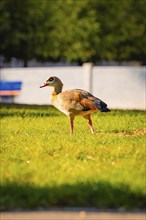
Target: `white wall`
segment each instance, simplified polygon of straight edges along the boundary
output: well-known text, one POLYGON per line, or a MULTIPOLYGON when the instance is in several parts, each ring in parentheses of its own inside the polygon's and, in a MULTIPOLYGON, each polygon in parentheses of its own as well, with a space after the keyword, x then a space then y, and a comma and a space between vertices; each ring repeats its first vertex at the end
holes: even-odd
POLYGON ((97 67, 93 69, 92 93, 93 92, 98 98, 98 96, 106 102, 113 108, 135 109, 145 109, 146 105, 146 101, 145 97, 146 93, 146 68, 144 67, 97 67))
POLYGON ((47 88, 47 87, 40 89, 39 86, 43 84, 50 76, 58 76, 63 81, 64 85, 64 90, 68 89, 79 88, 85 89, 92 92, 96 96, 106 102, 110 108, 135 109, 145 109, 145 91, 146 67, 93 67, 91 78, 88 74, 87 68, 90 74, 90 66, 86 65, 82 67, 64 67, 26 68, 7 68, 1 69, 1 80, 16 81, 21 81, 23 82, 21 94, 15 98, 15 103, 36 104, 50 104, 50 93, 52 92, 52 88, 47 88))

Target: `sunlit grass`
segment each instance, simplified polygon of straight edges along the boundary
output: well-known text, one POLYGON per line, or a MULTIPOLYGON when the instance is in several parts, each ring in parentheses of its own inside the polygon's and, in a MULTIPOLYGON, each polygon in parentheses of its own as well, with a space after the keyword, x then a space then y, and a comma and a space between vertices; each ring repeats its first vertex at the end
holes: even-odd
POLYGON ((1 175, 2 193, 1 206, 2 210, 21 208, 36 208, 40 206, 44 207, 59 206, 93 206, 101 208, 119 207, 132 208, 143 208, 145 199, 145 126, 144 121, 145 111, 126 111, 114 110, 109 113, 99 113, 92 115, 95 131, 94 136, 90 132, 87 121, 80 117, 75 118, 75 132, 72 137, 69 133, 69 121, 67 117, 52 107, 42 106, 15 106, 4 105, 1 109, 1 175))

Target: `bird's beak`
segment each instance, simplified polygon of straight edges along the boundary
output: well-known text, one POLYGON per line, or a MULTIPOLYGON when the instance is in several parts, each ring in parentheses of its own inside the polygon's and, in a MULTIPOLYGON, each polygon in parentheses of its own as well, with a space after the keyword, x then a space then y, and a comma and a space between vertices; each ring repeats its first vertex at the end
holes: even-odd
POLYGON ((45 84, 39 87, 41 88, 45 87, 49 84, 46 83, 43 83, 45 84))

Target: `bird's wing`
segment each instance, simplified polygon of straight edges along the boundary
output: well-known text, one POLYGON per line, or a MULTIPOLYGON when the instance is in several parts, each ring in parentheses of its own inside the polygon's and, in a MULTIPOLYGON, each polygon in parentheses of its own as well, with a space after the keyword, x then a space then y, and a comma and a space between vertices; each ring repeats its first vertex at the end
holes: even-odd
POLYGON ((85 111, 90 111, 88 110, 94 111, 98 111, 98 110, 102 111, 103 108, 107 106, 105 103, 88 92, 84 90, 76 89, 72 90, 68 90, 63 92, 59 94, 58 94, 57 98, 56 103, 54 101, 54 105, 59 109, 64 109, 68 111, 68 112, 85 111))
POLYGON ((82 90, 74 90, 74 99, 82 105, 84 109, 84 111, 89 110, 100 110, 103 108, 101 107, 105 107, 107 106, 106 103, 105 103, 99 99, 93 96, 93 95, 86 91, 82 90))

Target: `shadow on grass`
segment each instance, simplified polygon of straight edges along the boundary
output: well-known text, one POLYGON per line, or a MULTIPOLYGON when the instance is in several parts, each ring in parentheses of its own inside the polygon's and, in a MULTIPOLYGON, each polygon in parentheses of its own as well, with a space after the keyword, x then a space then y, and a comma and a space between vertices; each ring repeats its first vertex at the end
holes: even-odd
POLYGON ((27 111, 19 112, 15 111, 13 112, 4 112, 6 113, 1 112, 0 116, 1 118, 6 117, 12 117, 16 116, 14 117, 18 116, 23 118, 28 117, 47 117, 54 116, 58 116, 58 114, 51 112, 45 113, 47 112, 25 112, 27 111))
POLYGON ((132 209, 136 208, 143 209, 146 205, 145 195, 139 192, 136 193, 131 191, 129 187, 125 185, 112 186, 112 185, 106 182, 100 182, 92 184, 93 183, 80 183, 76 185, 65 185, 50 187, 38 187, 34 185, 30 185, 28 184, 24 185, 13 182, 14 183, 8 183, 1 186, 1 195, 0 201, 1 211, 4 211, 20 209, 37 209, 41 207, 45 209, 55 207, 86 207, 105 208, 109 208, 114 209, 119 208, 132 209))
POLYGON ((45 106, 34 105, 10 104, 1 104, 1 111, 0 116, 1 118, 6 117, 12 117, 17 116, 25 118, 26 117, 41 117, 58 116, 59 114, 59 113, 53 106, 49 106, 43 105, 45 106))
MULTIPOLYGON (((1 107, 1 111, 0 116, 3 117, 8 117, 19 116, 24 118, 27 117, 45 117, 54 116, 58 116, 63 113, 61 113, 56 109, 52 106, 46 105, 35 105, 17 104, 0 104, 1 107)), ((115 116, 119 115, 123 117, 125 117, 125 114, 132 115, 134 114, 135 116, 144 113, 144 111, 140 110, 116 110, 112 109, 110 113, 107 114, 98 112, 100 113, 97 114, 101 116, 99 117, 107 117, 110 115, 115 116)))

